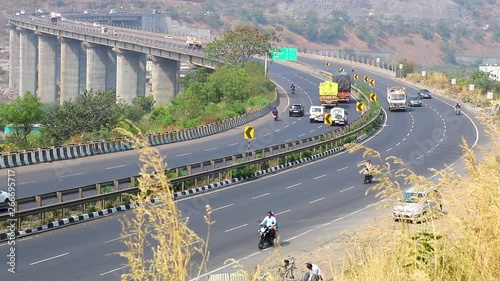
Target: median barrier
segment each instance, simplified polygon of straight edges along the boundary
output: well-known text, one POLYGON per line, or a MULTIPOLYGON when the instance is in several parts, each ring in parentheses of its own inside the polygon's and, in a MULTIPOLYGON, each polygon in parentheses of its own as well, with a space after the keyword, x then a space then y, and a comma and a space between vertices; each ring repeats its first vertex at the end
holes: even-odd
MULTIPOLYGON (((93 189, 100 190, 104 184, 96 184, 96 185, 45 194, 22 199, 16 202, 16 206, 24 201, 36 201, 40 203, 44 197, 56 196, 60 202, 50 205, 32 209, 15 211, 13 217, 10 214, 0 215, 0 221, 4 221, 8 219, 11 221, 16 220, 16 227, 19 231, 4 233, 0 233, 0 241, 12 239, 12 237, 19 237, 35 233, 70 224, 97 218, 111 214, 132 209, 136 207, 137 203, 125 204, 83 214, 74 215, 39 226, 21 230, 21 220, 30 216, 40 216, 41 222, 45 213, 61 210, 61 216, 64 217, 65 209, 76 206, 84 212, 86 204, 97 202, 101 202, 101 206, 105 206, 105 200, 114 199, 119 196, 122 203, 122 196, 126 195, 135 194, 139 191, 138 187, 134 187, 126 189, 119 189, 108 193, 85 197, 82 195, 85 189, 93 189), (82 198, 75 200, 63 201, 63 196, 72 192, 78 192, 82 198)), ((346 143, 321 152, 276 166, 271 167, 257 171, 251 174, 207 184, 203 186, 176 192, 172 195, 174 200, 199 193, 213 190, 233 184, 270 174, 302 164, 326 157, 346 150, 346 143)), ((353 134, 357 137, 351 142, 356 143, 364 141, 367 137, 374 133, 378 128, 374 128, 367 133, 361 133, 363 128, 373 122, 381 116, 384 116, 384 112, 379 108, 379 113, 363 127, 353 132, 347 134, 342 137, 349 137, 353 134)), ((276 155, 268 156, 268 158, 282 157, 287 154, 295 153, 306 148, 300 148, 291 152, 284 152, 277 156, 276 155)), ((160 202, 156 197, 146 202, 139 202, 138 204, 154 204, 160 202)), ((186 181, 186 179, 179 178, 171 180, 172 184, 181 181, 186 181)), ((119 180, 111 182, 115 187, 119 187, 119 180)), ((128 182, 135 183, 136 178, 130 177, 128 182)), ((262 159, 253 159, 250 163, 257 161, 255 160, 270 161, 262 159)), ((249 163, 242 163, 244 165, 249 165, 249 163)), ((234 169, 234 167, 229 167, 229 169, 234 169)), ((207 173, 213 173, 212 170, 207 173)))
MULTIPOLYGON (((254 155, 261 155, 260 158, 249 159, 246 154, 222 158, 223 167, 216 167, 216 160, 205 161, 198 164, 202 172, 185 176, 179 176, 182 171, 191 173, 193 169, 189 166, 171 169, 165 172, 178 176, 171 180, 172 185, 182 190, 173 193, 174 200, 185 196, 215 189, 252 178, 261 176, 331 155, 345 150, 345 142, 360 142, 367 138, 369 134, 377 130, 377 126, 367 127, 373 124, 381 123, 385 113, 379 107, 373 116, 365 114, 350 124, 358 123, 359 127, 355 128, 344 127, 340 130, 326 133, 316 138, 308 138, 299 142, 294 142, 254 151, 254 155), (232 172, 239 168, 249 165, 255 165, 255 167, 267 167, 248 175, 236 178, 232 178, 232 172), (288 157, 298 155, 298 160, 287 161, 288 157), (196 188, 186 188, 185 182, 189 182, 196 188), (282 160, 283 164, 275 166, 271 165, 282 160), (306 151, 311 151, 310 156, 304 157, 306 151), (237 159, 244 159, 243 163, 237 163, 237 159), (202 187, 197 187, 199 182, 205 183, 202 187), (218 178, 219 182, 213 183, 213 178, 218 178), (213 170, 204 171, 207 166, 213 170), (306 143, 297 148, 298 143, 306 143), (223 180, 229 175, 230 180, 223 180)), ((101 183, 29 197, 16 200, 13 218, 8 214, 0 215, 0 221, 11 220, 16 220, 16 229, 21 229, 21 221, 27 217, 35 215, 43 222, 46 213, 60 210, 63 217, 65 213, 65 209, 77 206, 77 209, 85 211, 85 203, 100 202, 101 206, 105 206, 105 200, 119 197, 121 203, 124 196, 138 192, 138 187, 130 187, 136 185, 138 176, 101 183), (36 203, 38 207, 24 210, 20 210, 19 206, 30 203, 36 203), (58 202, 43 207, 43 200, 58 198, 58 202), (78 200, 65 200, 65 195, 78 194, 78 200), (112 186, 115 190, 108 193, 100 194, 104 187, 112 186), (94 191, 98 195, 84 196, 87 191, 94 191), (124 189, 120 184, 128 185, 124 189)), ((50 224, 17 233, 16 235, 23 235, 69 223, 81 221, 80 215, 63 219, 50 224)), ((7 238, 7 234, 0 234, 0 240, 7 238)), ((128 208, 113 208, 117 212, 128 208)), ((84 216, 88 219, 97 217, 88 215, 84 216)), ((109 214, 109 208, 101 212, 109 214)), ((5 203, 0 205, 0 209, 6 207, 5 203)), ((128 209, 134 207, 129 205, 128 209)))

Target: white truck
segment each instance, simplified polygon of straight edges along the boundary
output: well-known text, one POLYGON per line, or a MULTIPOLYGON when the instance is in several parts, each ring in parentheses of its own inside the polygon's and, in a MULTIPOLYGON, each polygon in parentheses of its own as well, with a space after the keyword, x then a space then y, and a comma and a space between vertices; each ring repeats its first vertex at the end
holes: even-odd
POLYGON ((407 107, 407 98, 406 91, 405 87, 397 86, 393 86, 395 87, 389 87, 387 90, 387 99, 388 107, 389 111, 397 110, 401 110, 405 111, 407 107))
POLYGON ((201 41, 197 40, 195 36, 187 36, 186 44, 188 48, 199 49, 203 48, 202 47, 202 45, 201 41))

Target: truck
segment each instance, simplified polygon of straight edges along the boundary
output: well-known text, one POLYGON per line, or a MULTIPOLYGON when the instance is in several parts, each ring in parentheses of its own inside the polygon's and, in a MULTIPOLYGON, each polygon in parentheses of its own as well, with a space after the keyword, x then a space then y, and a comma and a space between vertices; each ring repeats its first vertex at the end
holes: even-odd
POLYGON ((387 97, 388 107, 389 111, 397 110, 401 110, 405 111, 407 107, 407 98, 406 91, 405 87, 399 86, 395 86, 387 88, 387 97))
POLYGON ((188 48, 192 48, 197 49, 202 48, 202 44, 201 41, 197 40, 195 36, 187 36, 186 44, 188 48))
POLYGON ((61 20, 61 13, 51 12, 50 15, 50 20, 51 24, 57 24, 57 22, 61 20))
POLYGON ((328 81, 326 81, 319 84, 319 94, 320 104, 326 107, 327 106, 334 106, 334 107, 338 105, 339 98, 338 97, 338 84, 334 82, 328 81))
POLYGON ((338 85, 338 98, 339 102, 345 102, 349 103, 350 101, 351 89, 351 77, 348 72, 343 71, 338 74, 334 76, 334 80, 338 85))

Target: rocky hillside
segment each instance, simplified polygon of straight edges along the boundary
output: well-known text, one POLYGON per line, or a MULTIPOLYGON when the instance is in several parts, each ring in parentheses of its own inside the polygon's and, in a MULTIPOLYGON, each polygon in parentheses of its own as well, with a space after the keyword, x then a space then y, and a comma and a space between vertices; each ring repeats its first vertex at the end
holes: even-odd
POLYGON ((335 50, 377 56, 383 56, 385 60, 394 61, 405 58, 423 65, 457 64, 466 59, 470 63, 492 62, 497 60, 485 60, 480 58, 500 58, 500 5, 499 0, 318 0, 301 1, 297 0, 140 0, 121 1, 103 0, 99 1, 81 0, 58 0, 44 1, 42 6, 35 0, 3 0, 5 9, 17 9, 21 7, 51 9, 95 9, 99 10, 116 9, 136 9, 168 11, 172 17, 188 25, 209 28, 215 33, 238 24, 256 23, 266 28, 279 26, 283 28, 283 45, 289 47, 304 47, 335 50))

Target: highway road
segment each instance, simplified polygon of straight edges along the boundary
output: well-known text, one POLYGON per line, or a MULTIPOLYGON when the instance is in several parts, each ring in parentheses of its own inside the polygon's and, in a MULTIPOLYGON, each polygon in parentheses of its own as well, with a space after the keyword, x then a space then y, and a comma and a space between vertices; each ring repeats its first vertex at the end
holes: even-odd
MULTIPOLYGON (((268 254, 257 254, 257 223, 269 209, 275 211, 280 225, 280 237, 284 242, 283 249, 294 249, 305 237, 313 241, 321 240, 316 231, 300 237, 305 231, 314 230, 327 222, 333 224, 347 215, 362 209, 376 200, 372 194, 365 196, 368 185, 363 185, 357 162, 364 161, 360 152, 352 154, 343 153, 256 180, 197 196, 183 199, 178 202, 184 218, 189 217, 189 225, 203 238, 207 234, 203 218, 205 204, 210 204, 214 209, 213 218, 216 222, 212 227, 210 247, 211 257, 208 266, 210 271, 222 267, 225 259, 230 257, 238 259, 251 256, 261 263, 268 254)), ((15 276, 1 275, 8 276, 9 280, 119 280, 119 275, 127 270, 123 259, 112 254, 125 249, 120 242, 121 226, 118 219, 124 216, 132 216, 131 212, 117 215, 29 237, 17 242, 18 260, 18 272, 15 276)), ((458 160, 462 154, 458 146, 462 135, 471 144, 476 142, 478 137, 476 127, 465 115, 455 116, 450 105, 437 98, 424 101, 424 107, 412 109, 407 112, 390 112, 387 121, 377 136, 368 140, 366 145, 379 151, 383 157, 395 155, 408 161, 415 172, 425 176, 431 176, 430 168, 441 168, 458 160)), ((385 77, 370 73, 377 81, 377 89, 383 102, 384 86, 393 84, 385 77)), ((303 59, 312 64, 319 64, 324 62, 303 59)), ((1 245, 0 251, 7 252, 7 245, 1 245)), ((307 76, 297 72, 297 78, 307 76)), ((313 249, 316 244, 309 244, 308 248, 313 249)))
MULTIPOLYGON (((138 174, 139 170, 138 161, 138 155, 136 151, 127 151, 118 153, 40 164, 16 168, 17 194, 19 198, 116 179, 138 174)), ((271 114, 248 124, 256 128, 256 139, 251 141, 251 149, 256 149, 322 134, 330 130, 339 128, 326 126, 321 123, 309 123, 308 117, 288 117, 287 111, 289 104, 299 103, 304 105, 308 114, 309 107, 313 104, 318 104, 317 89, 320 79, 308 74, 297 75, 294 69, 278 64, 272 64, 269 69, 269 77, 281 86, 280 91, 280 113, 279 121, 272 120, 271 114), (292 80, 296 85, 296 94, 286 95, 285 90, 289 90, 292 80)), ((243 127, 239 127, 226 132, 200 139, 158 146, 161 152, 165 156, 169 167, 175 167, 245 152, 247 148, 247 141, 243 139, 243 127)), ((351 122, 360 115, 355 111, 354 103, 341 105, 348 110, 351 122)), ((7 170, 0 170, 0 182, 6 182, 7 170)))

